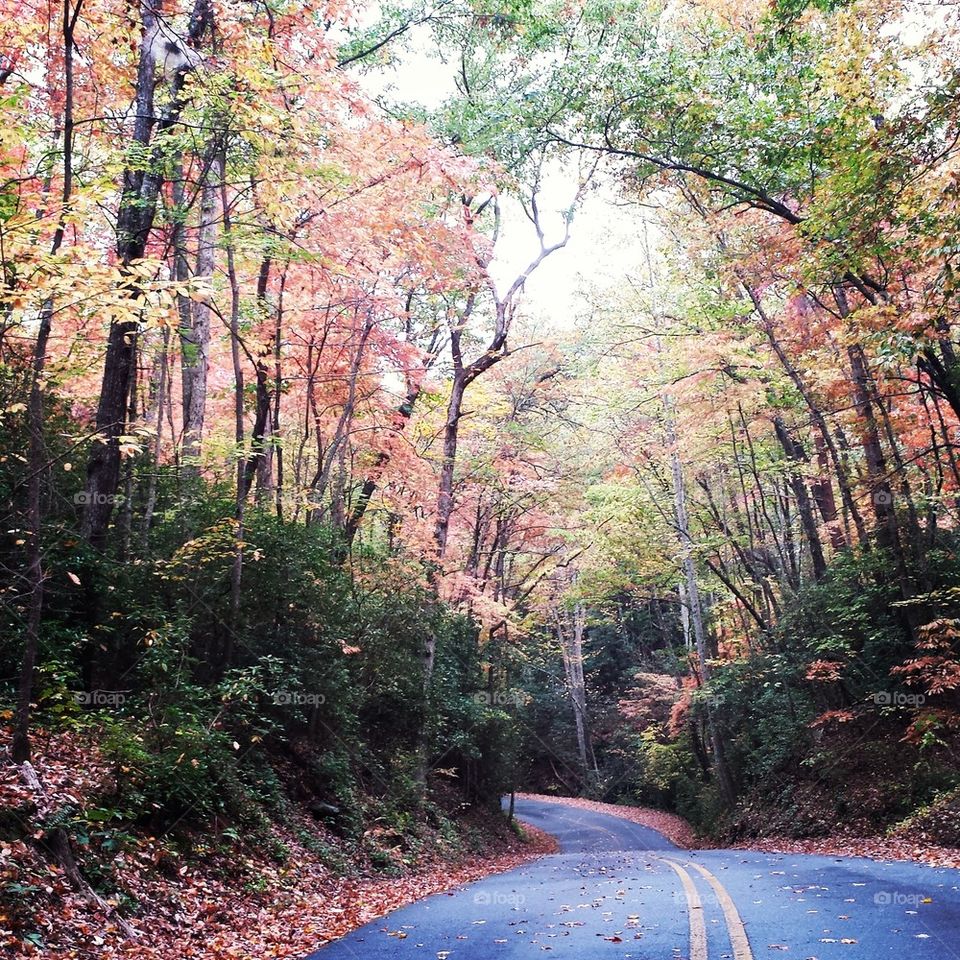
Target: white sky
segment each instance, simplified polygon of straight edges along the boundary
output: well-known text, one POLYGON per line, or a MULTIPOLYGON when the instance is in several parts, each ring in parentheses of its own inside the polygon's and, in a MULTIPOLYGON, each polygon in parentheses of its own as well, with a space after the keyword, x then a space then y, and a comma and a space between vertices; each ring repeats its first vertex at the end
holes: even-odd
MULTIPOLYGON (((644 258, 642 209, 619 202, 616 189, 609 181, 596 187, 585 199, 574 220, 568 245, 543 262, 527 283, 523 311, 556 330, 569 329, 588 304, 581 292, 587 279, 592 287, 613 285, 644 258)), ((452 68, 431 56, 432 42, 425 28, 415 28, 386 70, 367 73, 357 78, 371 96, 420 104, 429 110, 439 108, 455 91, 452 68)), ((535 231, 514 198, 502 199, 504 221, 496 256, 490 270, 499 288, 504 289, 540 250, 535 231)), ((578 188, 574 169, 554 171, 546 177, 539 202, 546 243, 557 241, 563 234, 562 212, 568 208, 578 188)))
MULTIPOLYGON (((614 286, 622 281, 623 276, 644 262, 643 218, 641 207, 624 205, 613 186, 603 183, 588 196, 574 219, 568 244, 545 261, 527 283, 524 310, 527 314, 541 317, 549 326, 560 330, 569 329, 576 317, 588 307, 587 290, 614 286)), ((498 255, 490 269, 499 286, 511 281, 539 250, 535 232, 515 203, 509 213, 498 255)), ((541 208, 547 244, 561 236, 563 227, 559 211, 567 207, 576 188, 574 176, 554 176, 546 183, 541 208)))

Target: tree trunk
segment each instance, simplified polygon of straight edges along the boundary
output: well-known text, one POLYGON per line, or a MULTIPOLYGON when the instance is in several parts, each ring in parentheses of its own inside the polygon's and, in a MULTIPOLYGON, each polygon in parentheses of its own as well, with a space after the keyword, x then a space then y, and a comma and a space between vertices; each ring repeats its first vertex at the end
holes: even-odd
POLYGON ((166 326, 163 331, 160 361, 152 412, 148 414, 148 421, 154 424, 156 431, 153 446, 152 467, 149 478, 140 535, 140 547, 143 552, 148 551, 149 535, 156 506, 159 464, 162 445, 163 413, 169 388, 169 353, 170 331, 166 326))
MULTIPOLYGON (((74 856, 69 836, 64 826, 55 826, 48 829, 38 831, 43 838, 43 843, 70 884, 92 908, 100 912, 121 931, 125 939, 132 940, 137 937, 137 933, 127 920, 119 915, 116 902, 110 903, 95 892, 81 872, 74 856)), ((47 806, 47 794, 30 761, 20 761, 19 772, 22 780, 34 796, 38 798, 38 806, 47 806)), ((65 811, 58 809, 50 819, 55 823, 60 820, 59 815, 65 811)))
MULTIPOLYGON (((162 0, 141 6, 142 29, 134 108, 135 114, 132 141, 145 150, 154 142, 149 161, 145 166, 128 167, 124 172, 117 226, 117 260, 122 272, 143 257, 154 222, 158 198, 163 184, 164 150, 163 136, 177 124, 183 106, 182 93, 186 70, 179 71, 170 79, 170 104, 159 117, 155 114, 154 94, 156 66, 154 58, 155 39, 163 13, 162 0)), ((103 549, 120 478, 120 440, 126 429, 127 403, 135 371, 139 291, 136 281, 130 276, 126 282, 130 304, 128 317, 111 320, 99 401, 95 422, 98 441, 93 446, 87 466, 86 500, 81 532, 94 547, 103 549)), ((188 30, 188 42, 194 46, 212 23, 212 0, 195 0, 188 30)))
MULTIPOLYGON (((25 572, 29 596, 27 619, 18 685, 17 708, 11 755, 14 762, 28 766, 31 753, 29 734, 34 674, 38 657, 44 598, 44 581, 42 535, 43 516, 42 495, 45 461, 43 383, 47 348, 52 327, 54 302, 49 298, 41 307, 39 327, 34 345, 27 410, 28 448, 27 468, 29 472, 25 518, 27 535, 25 572)), ((72 9, 69 0, 64 0, 62 7, 61 33, 63 41, 64 67, 63 180, 60 211, 51 245, 51 257, 58 252, 64 240, 67 208, 71 200, 73 174, 72 159, 74 74, 73 69, 74 33, 82 2, 78 0, 72 9)))
POLYGON ((460 370, 455 373, 451 388, 451 393, 447 407, 447 415, 444 427, 443 456, 438 486, 437 515, 434 534, 439 561, 442 563, 446 550, 449 533, 450 521, 454 507, 453 484, 457 452, 459 427, 466 384, 464 372, 460 370))
POLYGON ((29 435, 28 460, 29 479, 27 494, 26 525, 27 529, 26 562, 26 575, 29 592, 28 612, 19 680, 16 722, 11 754, 15 763, 23 763, 30 758, 29 732, 34 672, 38 655, 44 595, 44 579, 42 545, 42 487, 44 471, 45 447, 43 433, 43 389, 42 380, 51 325, 53 305, 49 300, 41 311, 40 327, 35 345, 27 417, 29 435))
POLYGON ((880 544, 897 557, 901 554, 892 492, 887 467, 871 397, 871 380, 862 348, 858 345, 849 345, 846 350, 851 366, 854 404, 862 424, 862 441, 867 469, 867 476, 877 527, 877 537, 880 544))
MULTIPOLYGON (((377 488, 384 470, 392 458, 388 450, 381 450, 378 454, 373 468, 364 480, 359 493, 353 505, 344 529, 344 537, 348 552, 352 546, 366 512, 377 488)), ((412 415, 416 403, 422 388, 418 385, 409 387, 405 402, 396 410, 402 422, 395 430, 399 433, 412 415)))
POLYGON ((832 459, 845 509, 854 523, 860 541, 865 543, 867 538, 866 527, 854 499, 843 460, 837 448, 824 416, 802 377, 790 359, 776 335, 772 322, 766 313, 758 296, 752 288, 743 284, 763 324, 763 328, 771 347, 791 381, 805 402, 824 444, 832 459))
POLYGON ((811 485, 811 492, 821 517, 828 529, 832 548, 841 550, 847 543, 843 533, 837 525, 838 511, 829 469, 828 451, 822 433, 816 430, 813 435, 818 467, 818 476, 811 485))
MULTIPOLYGON (((805 479, 799 469, 792 469, 789 475, 789 481, 793 491, 812 562, 814 579, 819 582, 826 574, 826 565, 822 545, 805 479)), ((781 417, 777 416, 774 420, 775 432, 788 459, 797 466, 810 462, 801 444, 792 436, 781 417)))
POLYGON ((375 325, 374 317, 368 313, 363 320, 351 362, 348 380, 348 391, 331 441, 324 455, 318 457, 318 471, 313 486, 315 495, 319 501, 330 491, 330 511, 335 523, 342 532, 348 521, 344 499, 345 483, 346 449, 351 431, 357 404, 359 383, 368 342, 375 325), (336 464, 340 468, 335 477, 335 483, 330 482, 336 464))
MULTIPOLYGON (((183 434, 182 453, 187 471, 197 473, 202 449, 206 405, 209 356, 211 308, 208 302, 194 300, 181 294, 179 299, 180 323, 183 434)), ((202 174, 196 262, 192 277, 188 266, 182 224, 178 224, 174 234, 177 279, 181 281, 196 280, 210 281, 215 270, 218 181, 224 175, 218 159, 213 157, 205 166, 202 174)), ((181 205, 183 201, 182 183, 178 188, 181 205)))
MULTIPOLYGON (((681 543, 685 592, 694 644, 697 654, 703 684, 709 680, 710 672, 703 612, 692 549, 693 545, 690 529, 682 464, 677 447, 677 440, 670 397, 664 396, 663 401, 666 417, 667 440, 671 447, 671 469, 673 484, 675 523, 681 543)), ((707 723, 716 774, 725 801, 731 806, 735 800, 735 793, 727 766, 712 707, 707 704, 707 723)))
POLYGON ((588 783, 599 776, 590 736, 587 714, 586 691, 583 664, 583 636, 585 624, 585 613, 582 605, 578 604, 572 612, 555 612, 557 633, 561 648, 566 679, 574 717, 580 763, 584 778, 588 783))
MULTIPOLYGON (((234 427, 237 456, 234 527, 234 556, 231 570, 230 611, 228 630, 223 657, 225 666, 229 666, 233 656, 234 638, 239 628, 240 610, 244 557, 246 478, 246 462, 243 455, 245 433, 244 414, 244 376, 240 353, 240 288, 236 270, 232 238, 226 245, 226 263, 231 296, 230 321, 229 325, 232 364, 234 375, 234 427)), ((222 182, 221 191, 225 233, 229 236, 231 232, 231 221, 225 186, 222 182)))

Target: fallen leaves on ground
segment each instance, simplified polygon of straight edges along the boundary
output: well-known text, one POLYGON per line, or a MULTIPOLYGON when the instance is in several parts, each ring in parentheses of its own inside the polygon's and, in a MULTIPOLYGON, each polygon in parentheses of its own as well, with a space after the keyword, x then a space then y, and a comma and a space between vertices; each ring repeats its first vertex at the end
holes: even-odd
MULTIPOLYGON (((557 849, 556 840, 530 826, 522 839, 503 820, 478 812, 466 813, 462 823, 476 853, 456 851, 440 836, 425 846, 413 866, 398 857, 389 876, 374 875, 367 864, 347 863, 357 876, 338 876, 316 855, 314 844, 336 845, 338 841, 301 808, 293 806, 282 824, 273 825, 274 838, 290 852, 278 863, 262 842, 230 839, 214 830, 192 836, 193 853, 183 853, 167 838, 129 829, 128 840, 109 859, 115 892, 106 896, 109 906, 117 905, 140 936, 124 942, 115 919, 96 909, 74 890, 43 848, 43 831, 28 826, 59 810, 83 808, 86 797, 98 794, 110 772, 92 743, 70 735, 37 735, 34 763, 44 787, 44 798, 34 797, 10 762, 0 767, 0 804, 23 819, 22 838, 0 842, 0 955, 26 960, 194 960, 259 960, 300 957, 374 919, 414 901, 513 868, 557 849)), ((81 863, 87 859, 85 849, 79 849, 81 863)))
POLYGON ((747 839, 732 845, 734 849, 744 849, 778 853, 798 853, 828 856, 861 857, 882 860, 921 862, 932 866, 960 868, 960 849, 926 843, 908 838, 868 837, 839 837, 796 839, 779 836, 771 836, 763 838, 747 839))

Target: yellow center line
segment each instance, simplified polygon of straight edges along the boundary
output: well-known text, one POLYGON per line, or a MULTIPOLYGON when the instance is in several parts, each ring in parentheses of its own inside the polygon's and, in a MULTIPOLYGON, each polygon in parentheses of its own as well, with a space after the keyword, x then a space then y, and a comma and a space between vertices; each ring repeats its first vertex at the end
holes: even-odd
POLYGON ((699 894, 690 874, 677 863, 671 860, 657 857, 662 862, 667 864, 677 873, 680 878, 687 901, 690 933, 690 941, 689 960, 707 960, 707 939, 703 908, 699 894))
MULTIPOLYGON (((708 946, 703 905, 695 884, 685 867, 693 868, 704 877, 714 892, 723 912, 733 951, 733 960, 755 960, 752 952, 742 919, 731 896, 716 876, 698 863, 688 861, 682 863, 653 854, 653 859, 669 865, 679 876, 687 900, 690 935, 689 960, 708 960, 708 946)), ((582 826, 582 821, 572 821, 565 817, 559 816, 556 818, 582 826)), ((601 826, 603 832, 614 834, 601 826)))
POLYGON ((684 866, 691 867, 700 873, 707 881, 715 893, 723 911, 731 942, 734 960, 753 960, 752 952, 742 919, 732 898, 720 881, 709 871, 698 863, 686 862, 684 866))

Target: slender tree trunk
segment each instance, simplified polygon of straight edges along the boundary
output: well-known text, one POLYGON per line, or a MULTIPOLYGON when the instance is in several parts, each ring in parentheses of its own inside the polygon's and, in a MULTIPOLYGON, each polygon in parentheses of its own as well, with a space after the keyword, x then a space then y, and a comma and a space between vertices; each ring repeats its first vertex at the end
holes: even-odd
MULTIPOLYGON (((183 444, 182 451, 186 469, 192 473, 198 472, 205 422, 209 358, 211 309, 209 303, 181 295, 178 303, 180 315, 181 371, 183 427, 183 444)), ((183 225, 179 222, 174 232, 174 243, 178 280, 185 281, 192 279, 209 282, 213 277, 216 259, 217 200, 220 190, 218 181, 224 176, 217 156, 211 156, 202 172, 196 263, 192 276, 189 271, 183 225)), ((176 186, 180 206, 184 203, 182 181, 176 186)))
POLYGON ((889 415, 887 407, 877 388, 876 384, 871 377, 870 388, 872 398, 884 430, 890 455, 895 465, 896 471, 900 477, 900 494, 903 502, 906 506, 910 534, 919 531, 920 525, 906 466, 901 455, 898 439, 889 415))
POLYGON ((27 492, 27 510, 26 576, 29 590, 27 618, 19 680, 16 723, 12 746, 12 758, 17 764, 29 760, 31 752, 29 734, 34 673, 38 656, 44 597, 44 579, 42 545, 42 486, 44 473, 45 447, 43 432, 43 387, 42 380, 51 326, 53 304, 49 300, 41 311, 40 327, 35 345, 27 417, 29 435, 28 468, 30 475, 27 492))
POLYGON ((317 478, 314 483, 315 494, 320 500, 330 491, 330 512, 341 531, 348 523, 343 498, 345 487, 345 454, 357 406, 359 383, 368 342, 375 325, 374 317, 368 314, 364 317, 356 342, 349 373, 347 394, 331 441, 324 455, 319 458, 317 478), (336 484, 330 483, 336 464, 340 466, 336 484))
POLYGON ((441 563, 445 554, 449 535, 450 520, 454 509, 453 484, 457 452, 459 428, 465 389, 467 384, 462 370, 455 372, 447 408, 447 415, 444 427, 443 447, 441 469, 438 487, 437 516, 434 535, 437 547, 438 557, 441 563))
MULTIPOLYGON (((799 469, 793 468, 789 476, 789 481, 793 491, 812 562, 814 578, 817 582, 825 577, 826 565, 821 541, 805 479, 799 469)), ((777 416, 774 420, 775 432, 788 459, 798 467, 810 461, 802 446, 789 431, 781 417, 777 416)))
POLYGON ((837 447, 823 413, 814 399, 803 378, 788 356, 776 335, 772 322, 764 310, 758 296, 749 286, 745 287, 763 324, 764 331, 774 353, 805 403, 833 462, 834 468, 845 509, 855 525, 860 542, 865 543, 867 539, 866 526, 854 499, 844 461, 837 447))
POLYGON ((828 528, 831 544, 834 550, 840 550, 845 546, 849 538, 849 531, 846 538, 837 525, 838 511, 829 469, 828 451, 822 433, 814 430, 813 435, 819 473, 811 486, 811 491, 821 517, 828 528))
MULTIPOLYGON (((494 292, 495 321, 493 334, 484 352, 470 363, 465 363, 462 351, 462 331, 473 312, 477 301, 476 293, 471 293, 450 332, 450 347, 454 371, 444 430, 443 457, 438 485, 437 512, 434 535, 437 552, 437 563, 430 575, 435 587, 443 565, 449 534, 450 522, 454 508, 453 484, 457 452, 459 427, 465 390, 474 381, 506 356, 508 340, 516 307, 527 281, 545 260, 568 243, 572 218, 566 217, 564 235, 560 241, 547 246, 540 221, 535 190, 530 202, 531 218, 540 243, 540 250, 513 282, 502 297, 494 292)), ((436 655, 436 639, 428 630, 424 645, 424 690, 428 697, 431 689, 436 655)), ((485 268, 489 265, 499 229, 500 213, 498 202, 493 198, 496 222, 494 243, 480 265, 485 268)), ((596 168, 595 163, 585 181, 581 183, 573 203, 579 202, 596 168)))
MULTIPOLYGON (((378 454, 373 468, 364 480, 345 525, 344 537, 348 550, 352 546, 363 519, 386 467, 390 463, 391 455, 388 450, 381 450, 378 454)), ((394 430, 399 433, 410 419, 421 390, 419 385, 409 387, 404 403, 396 410, 401 422, 394 430)))
POLYGON ((877 526, 877 536, 880 544, 898 556, 900 551, 896 517, 886 461, 881 443, 879 429, 874 413, 871 395, 871 380, 862 348, 857 345, 850 345, 847 349, 847 355, 851 365, 854 403, 862 424, 862 441, 867 469, 868 482, 877 526))
MULTIPOLYGON (((239 474, 238 495, 245 501, 253 485, 254 479, 259 476, 260 482, 267 486, 270 481, 263 476, 263 467, 270 438, 271 400, 270 375, 266 360, 268 353, 261 349, 255 356, 244 347, 254 367, 255 381, 255 412, 249 453, 241 459, 241 466, 239 474)), ((262 311, 269 311, 267 292, 272 261, 269 257, 264 257, 259 270, 256 297, 258 308, 262 311)), ((231 334, 239 348, 242 344, 237 323, 235 336, 231 334)), ((225 226, 230 220, 225 215, 225 226)), ((226 207, 225 196, 222 204, 226 207)))
POLYGON ((554 611, 558 638, 560 643, 568 689, 574 716, 579 758, 585 781, 589 782, 599 776, 589 731, 583 661, 583 636, 585 624, 585 611, 579 603, 572 612, 554 611))
MULTIPOLYGON (((283 334, 284 297, 287 273, 285 268, 280 281, 274 334, 273 404, 271 414, 271 433, 275 440, 268 452, 272 462, 275 458, 276 466, 275 493, 274 504, 277 517, 282 519, 284 514, 283 504, 284 486, 284 449, 280 441, 280 428, 281 402, 283 394, 282 350, 283 334)), ((269 476, 273 476, 272 463, 269 476)))
POLYGON ((926 348, 921 352, 919 360, 921 369, 928 375, 931 383, 953 411, 955 416, 960 420, 960 370, 953 345, 951 341, 949 327, 945 322, 941 321, 939 325, 941 335, 939 356, 932 346, 926 348))
MULTIPOLYGON (((32 755, 29 737, 34 674, 38 657, 44 600, 44 579, 42 538, 43 514, 42 496, 46 454, 43 431, 44 423, 43 391, 47 349, 52 328, 54 301, 48 298, 41 308, 39 328, 34 346, 27 408, 28 450, 27 466, 29 471, 26 511, 26 577, 29 595, 26 625, 18 685, 17 708, 11 755, 15 763, 26 764, 32 755)), ((63 0, 61 26, 64 62, 63 183, 57 224, 51 244, 51 257, 59 251, 65 235, 66 213, 71 200, 73 175, 72 150, 74 127, 74 35, 83 0, 78 0, 73 8, 69 0, 63 0)))
MULTIPOLYGON (((121 509, 118 527, 118 536, 119 547, 117 554, 119 563, 128 563, 132 531, 135 466, 135 457, 129 456, 122 462, 123 494, 120 500, 121 509)), ((140 365, 136 364, 131 379, 127 411, 127 423, 134 423, 138 418, 138 409, 137 404, 139 383, 140 365)))
MULTIPOLYGON (((454 373, 444 432, 443 457, 438 487, 437 519, 434 532, 440 566, 446 552, 450 521, 454 509, 453 484, 459 426, 465 389, 472 382, 504 358, 515 311, 526 283, 546 259, 569 242, 571 219, 567 217, 563 237, 556 243, 547 246, 540 220, 535 189, 530 199, 530 216, 540 243, 540 250, 523 271, 517 275, 503 296, 494 294, 495 321, 493 335, 484 353, 468 364, 464 362, 462 351, 462 330, 476 307, 476 294, 470 294, 455 327, 451 328, 450 345, 454 373)), ((580 200, 596 168, 596 163, 581 184, 574 199, 574 205, 580 200)), ((494 243, 499 230, 500 210, 494 197, 496 223, 494 243)), ((493 256, 491 252, 481 263, 486 268, 493 256)))
MULTIPOLYGON (((442 567, 448 541, 450 522, 454 506, 453 485, 457 451, 459 426, 466 383, 463 369, 458 364, 454 374, 444 431, 443 457, 438 485, 437 515, 434 534, 437 551, 438 564, 442 567)), ((426 690, 431 689, 436 655, 436 638, 432 631, 426 631, 424 639, 424 677, 426 690)))
POLYGON ((246 461, 243 455, 245 434, 244 411, 244 375, 240 352, 240 287, 236 269, 226 185, 222 182, 221 191, 225 234, 227 234, 226 253, 227 270, 231 294, 230 328, 231 357, 234 375, 234 427, 237 456, 234 525, 234 557, 231 571, 230 592, 230 615, 223 659, 225 668, 231 664, 236 634, 240 627, 240 612, 244 557, 246 485, 246 461))
POLYGON ((754 501, 759 516, 762 516, 764 523, 758 527, 766 526, 776 550, 776 562, 774 567, 782 584, 795 590, 798 585, 793 574, 786 552, 786 545, 778 525, 770 514, 767 504, 768 499, 759 470, 754 446, 746 418, 738 403, 738 411, 749 455, 750 472, 755 484, 756 494, 754 501))
MULTIPOLYGON (((758 569, 739 542, 740 538, 736 530, 732 529, 720 512, 706 479, 701 477, 697 483, 703 489, 707 499, 707 507, 715 522, 717 528, 726 538, 735 557, 748 575, 753 586, 767 581, 762 570, 758 569)), ((725 565, 721 559, 717 570, 718 574, 731 591, 740 599, 748 614, 755 619, 758 625, 765 633, 768 629, 768 622, 759 612, 751 601, 733 585, 733 579, 729 575, 725 565)), ((774 613, 779 615, 778 609, 774 606, 774 613)), ((742 525, 738 523, 738 528, 742 530, 742 525)))
MULTIPOLYGON (((122 272, 143 257, 154 222, 157 203, 164 180, 164 135, 177 124, 183 106, 182 93, 186 71, 178 71, 170 82, 170 103, 159 117, 155 112, 154 94, 156 66, 154 58, 155 39, 163 13, 161 0, 141 5, 142 30, 134 107, 135 115, 132 140, 145 151, 152 146, 148 163, 125 169, 117 225, 117 259, 122 272)), ((112 320, 109 332, 101 389, 95 424, 100 443, 94 443, 87 465, 86 498, 81 534, 97 549, 103 549, 120 477, 121 439, 126 429, 127 403, 136 366, 137 315, 140 293, 136 279, 128 277, 126 284, 130 305, 127 317, 112 320)), ((194 46, 206 32, 212 21, 212 0, 195 0, 188 30, 188 42, 194 46)))
MULTIPOLYGON (((671 469, 673 484, 675 520, 682 550, 682 566, 687 604, 695 647, 700 667, 702 681, 706 683, 710 677, 710 671, 703 611, 692 550, 693 542, 690 530, 682 463, 679 454, 670 398, 665 396, 663 400, 666 417, 667 440, 671 447, 671 469)), ((707 724, 717 778, 725 801, 731 806, 735 800, 735 791, 727 767, 724 753, 713 713, 713 707, 707 704, 707 724)))
POLYGON ((169 387, 169 351, 170 335, 169 328, 164 327, 162 341, 160 361, 153 410, 147 419, 155 425, 156 433, 153 443, 152 464, 148 485, 140 536, 141 551, 147 552, 149 536, 157 501, 158 474, 162 446, 163 414, 169 387))

